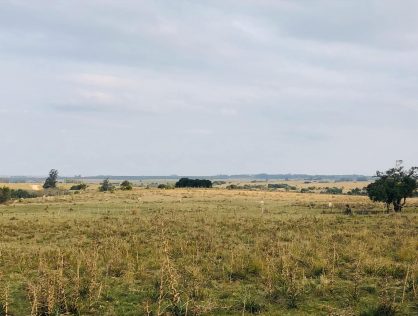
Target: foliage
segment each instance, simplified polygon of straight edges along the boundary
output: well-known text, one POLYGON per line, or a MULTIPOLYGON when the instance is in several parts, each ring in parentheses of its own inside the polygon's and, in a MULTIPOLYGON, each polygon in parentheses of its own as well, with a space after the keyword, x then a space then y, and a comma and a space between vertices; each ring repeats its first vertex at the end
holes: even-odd
POLYGON ((384 202, 388 210, 389 210, 391 203, 395 212, 401 212, 407 198, 413 196, 414 192, 417 188, 417 166, 405 171, 401 165, 400 167, 392 168, 384 172, 377 172, 376 174, 377 180, 366 187, 367 193, 370 199, 375 202, 384 202))
POLYGON ((327 187, 322 191, 321 192, 321 193, 326 194, 331 194, 336 195, 341 194, 343 193, 343 189, 342 188, 334 187, 327 187))
POLYGON ((193 179, 185 178, 181 178, 177 183, 176 181, 175 187, 178 188, 190 187, 193 188, 211 188, 212 186, 212 182, 209 180, 193 179))
POLYGON ((15 199, 28 198, 32 198, 39 197, 37 196, 39 195, 32 191, 29 191, 21 189, 16 189, 18 190, 11 190, 11 198, 15 199))
POLYGON ((123 190, 132 190, 133 186, 132 187, 132 183, 128 182, 130 181, 124 180, 120 185, 120 189, 123 190))
POLYGON ((300 193, 314 193, 310 190, 308 189, 310 188, 301 188, 300 193))
POLYGON ((110 183, 109 178, 105 178, 107 179, 104 179, 102 183, 101 183, 99 187, 99 191, 102 192, 112 191, 114 190, 114 186, 110 183))
POLYGON ((156 187, 159 189, 172 189, 174 188, 172 184, 160 184, 156 187))
POLYGON ((351 195, 362 196, 367 195, 367 192, 365 188, 362 189, 358 188, 354 188, 350 190, 347 193, 347 195, 351 195))
POLYGON ((268 189, 285 189, 286 191, 291 190, 297 190, 296 186, 292 186, 288 184, 282 183, 278 183, 280 184, 268 184, 268 189))
POLYGON ((87 184, 83 183, 81 183, 71 186, 70 190, 86 190, 87 188, 87 184))
POLYGON ((58 170, 54 169, 51 169, 49 173, 49 175, 45 181, 44 185, 43 186, 44 189, 55 188, 56 188, 56 186, 58 175, 58 170))
POLYGON ((2 187, 4 188, 0 188, 0 203, 4 203, 11 199, 11 192, 10 188, 6 187, 2 187))
POLYGON ((4 203, 11 199, 19 199, 32 198, 39 197, 37 196, 39 195, 34 192, 29 191, 21 189, 14 190, 7 187, 2 187, 4 188, 0 188, 0 203, 4 203))

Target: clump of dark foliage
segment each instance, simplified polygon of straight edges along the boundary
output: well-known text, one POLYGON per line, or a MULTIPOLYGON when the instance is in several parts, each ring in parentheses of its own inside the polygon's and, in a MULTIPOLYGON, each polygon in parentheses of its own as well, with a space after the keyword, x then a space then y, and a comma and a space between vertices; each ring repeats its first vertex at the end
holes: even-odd
POLYGON ((181 178, 175 185, 176 188, 183 188, 187 187, 196 188, 211 188, 212 186, 212 182, 209 180, 193 179, 185 178, 181 178))
POLYGON ((85 190, 87 189, 87 185, 85 183, 81 183, 79 184, 78 184, 71 186, 70 190, 77 190, 77 191, 81 190, 85 190))

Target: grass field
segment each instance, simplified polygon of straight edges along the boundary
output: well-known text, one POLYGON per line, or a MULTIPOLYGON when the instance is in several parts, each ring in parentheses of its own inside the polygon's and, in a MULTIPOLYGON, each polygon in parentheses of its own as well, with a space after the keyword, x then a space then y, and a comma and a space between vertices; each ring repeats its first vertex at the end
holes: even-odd
POLYGON ((94 186, 79 194, 22 200, 0 206, 0 315, 57 315, 63 314, 98 315, 299 315, 393 315, 418 315, 418 199, 410 199, 402 214, 386 214, 382 205, 370 203, 366 197, 283 192, 249 191, 217 189, 185 189, 165 190, 136 188, 132 191, 99 194, 94 186), (351 216, 341 214, 346 203, 351 205, 355 214, 351 216))

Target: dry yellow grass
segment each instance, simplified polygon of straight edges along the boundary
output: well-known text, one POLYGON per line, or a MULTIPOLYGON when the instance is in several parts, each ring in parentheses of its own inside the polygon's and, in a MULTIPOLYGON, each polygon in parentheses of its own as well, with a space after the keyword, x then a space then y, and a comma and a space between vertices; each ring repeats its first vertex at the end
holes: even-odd
POLYGON ((418 199, 410 199, 403 214, 385 214, 383 206, 371 203, 366 197, 281 192, 214 189, 185 189, 165 190, 136 188, 132 191, 99 194, 95 185, 86 191, 79 194, 29 199, 0 206, 0 298, 3 314, 6 306, 10 315, 55 315, 61 313, 92 315, 238 315, 246 314, 287 315, 313 314, 318 315, 372 315, 385 307, 407 315, 416 315, 418 273, 418 199), (355 216, 341 215, 347 202, 354 209, 355 216), (372 211, 379 212, 360 215, 372 211))

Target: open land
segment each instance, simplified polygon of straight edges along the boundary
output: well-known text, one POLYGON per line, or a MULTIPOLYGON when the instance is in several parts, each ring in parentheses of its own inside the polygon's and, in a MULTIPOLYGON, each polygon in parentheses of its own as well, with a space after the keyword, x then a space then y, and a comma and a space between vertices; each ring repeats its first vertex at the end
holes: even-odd
MULTIPOLYGON (((378 315, 386 311, 393 311, 400 315, 417 315, 418 308, 418 199, 409 199, 402 214, 385 213, 383 205, 370 202, 367 197, 273 191, 228 190, 224 188, 204 189, 149 189, 135 187, 132 191, 98 192, 97 185, 92 185, 82 193, 21 200, 0 206, 0 315, 39 315, 77 314, 82 315, 303 315, 378 315), (355 215, 349 216, 343 214, 346 203, 350 205, 355 215)), ((360 184, 347 183, 337 185, 353 188, 360 184)), ((22 188, 30 189, 33 184, 24 184, 22 188)), ((301 187, 311 185, 294 182, 301 187)))

